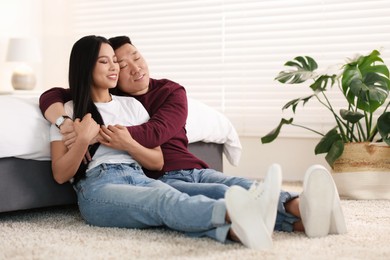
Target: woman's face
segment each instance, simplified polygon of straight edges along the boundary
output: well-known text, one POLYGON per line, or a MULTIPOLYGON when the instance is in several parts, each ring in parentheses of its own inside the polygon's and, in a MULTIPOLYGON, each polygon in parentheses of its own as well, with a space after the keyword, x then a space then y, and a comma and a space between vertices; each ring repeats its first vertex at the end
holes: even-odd
POLYGON ((101 46, 97 60, 95 66, 93 70, 93 87, 106 89, 113 88, 117 85, 119 70, 119 65, 116 58, 115 54, 112 48, 109 44, 103 43, 101 46))
POLYGON ((145 60, 140 53, 133 45, 129 44, 125 44, 117 49, 115 51, 120 66, 120 70, 118 86, 120 90, 126 93, 133 95, 140 95, 145 93, 148 91, 149 83, 149 72, 147 64, 145 60))

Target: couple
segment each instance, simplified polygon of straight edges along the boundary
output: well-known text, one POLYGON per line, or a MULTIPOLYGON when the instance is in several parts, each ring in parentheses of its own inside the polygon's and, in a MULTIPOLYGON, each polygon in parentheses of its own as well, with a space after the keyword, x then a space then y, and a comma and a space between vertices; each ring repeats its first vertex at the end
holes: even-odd
POLYGON ((330 233, 345 233, 346 229, 338 195, 331 177, 325 168, 315 165, 307 171, 304 183, 304 192, 299 196, 280 190, 282 177, 279 165, 271 166, 263 183, 258 186, 248 179, 227 176, 208 168, 206 164, 188 152, 184 126, 187 114, 187 106, 184 88, 172 81, 149 79, 147 64, 128 37, 122 36, 108 40, 97 36, 85 36, 75 43, 70 56, 69 77, 70 90, 53 89, 41 95, 41 108, 47 118, 57 125, 51 127, 51 143, 53 175, 57 182, 62 183, 71 180, 78 196, 79 207, 84 220, 93 225, 115 227, 142 228, 163 226, 195 236, 207 236, 222 242, 229 240, 238 241, 252 249, 266 249, 272 247, 272 230, 291 231, 305 231, 309 237, 325 236, 330 233), (66 132, 72 129, 63 142, 61 131, 66 132), (109 93, 118 85, 114 92, 128 97, 113 95, 109 93), (69 94, 73 101, 67 102, 64 107, 61 103, 69 100, 69 94), (89 155, 86 161, 85 154, 89 155))

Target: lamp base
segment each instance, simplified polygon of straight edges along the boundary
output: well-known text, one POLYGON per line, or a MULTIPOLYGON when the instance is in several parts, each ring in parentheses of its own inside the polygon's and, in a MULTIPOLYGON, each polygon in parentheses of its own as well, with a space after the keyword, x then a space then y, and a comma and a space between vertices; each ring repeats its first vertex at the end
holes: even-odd
POLYGON ((24 73, 14 72, 12 76, 12 85, 15 90, 33 90, 36 84, 36 78, 34 74, 32 73, 24 73))

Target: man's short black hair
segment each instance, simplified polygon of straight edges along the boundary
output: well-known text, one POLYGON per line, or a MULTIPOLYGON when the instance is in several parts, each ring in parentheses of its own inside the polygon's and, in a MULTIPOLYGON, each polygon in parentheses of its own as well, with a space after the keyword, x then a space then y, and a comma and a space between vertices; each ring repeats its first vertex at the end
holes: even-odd
POLYGON ((110 42, 114 50, 118 49, 119 48, 123 45, 126 44, 131 44, 132 46, 132 43, 129 37, 127 36, 118 36, 110 38, 109 37, 109 42, 110 42))

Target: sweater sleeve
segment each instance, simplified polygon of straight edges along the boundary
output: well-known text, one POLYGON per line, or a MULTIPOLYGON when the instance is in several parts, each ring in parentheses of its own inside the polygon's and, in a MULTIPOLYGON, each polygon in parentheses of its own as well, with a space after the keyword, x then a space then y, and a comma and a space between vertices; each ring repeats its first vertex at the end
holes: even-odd
POLYGON ((53 104, 57 102, 64 103, 65 103, 70 100, 71 100, 71 96, 70 89, 66 89, 57 87, 50 89, 46 91, 40 96, 39 101, 39 107, 43 115, 44 115, 46 110, 53 104))
POLYGON ((150 115, 151 117, 149 121, 141 125, 128 127, 128 129, 134 139, 144 146, 150 148, 159 146, 165 143, 177 135, 178 132, 183 131, 187 119, 188 109, 186 93, 184 88, 180 87, 171 92, 166 98, 161 101, 161 105, 158 107, 154 107, 155 112, 150 115))

